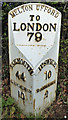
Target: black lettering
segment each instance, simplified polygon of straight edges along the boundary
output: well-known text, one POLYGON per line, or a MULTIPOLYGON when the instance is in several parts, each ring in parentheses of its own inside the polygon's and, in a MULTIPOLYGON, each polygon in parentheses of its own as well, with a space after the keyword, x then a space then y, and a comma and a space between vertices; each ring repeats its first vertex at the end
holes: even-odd
POLYGON ((55 11, 54 8, 51 13, 51 15, 54 15, 55 11))
POLYGON ((37 22, 38 21, 40 20, 40 16, 38 14, 36 17, 37 22))
POLYGON ((41 9, 39 10, 41 10, 46 6, 42 5, 41 5, 41 9))
POLYGON ((25 12, 24 7, 25 6, 21 6, 21 10, 22 8, 24 13, 25 12))
POLYGON ((42 34, 39 32, 38 31, 35 35, 35 40, 38 42, 42 40, 42 34))
POLYGON ((52 64, 52 59, 49 59, 49 64, 52 64))
POLYGON ((12 13, 11 11, 10 16, 11 14, 12 18, 16 16, 13 11, 12 13))
POLYGON ((30 21, 33 21, 34 17, 34 15, 30 15, 31 18, 30 21))
POLYGON ((28 11, 28 6, 25 6, 25 10, 28 11))
POLYGON ((44 24, 43 26, 43 30, 46 31, 47 31, 49 27, 48 24, 44 24))
POLYGON ((50 71, 45 71, 44 73, 45 77, 44 75, 45 78, 44 79, 46 80, 50 78, 51 78, 52 74, 53 73, 49 70, 50 71))
POLYGON ((26 25, 27 24, 23 23, 21 25, 21 30, 24 31, 25 31, 26 27, 26 25))
POLYGON ((50 32, 52 27, 55 32, 56 30, 56 22, 53 26, 50 22, 50 28, 49 30, 50 32))
POLYGON ((29 11, 32 10, 33 10, 32 5, 29 5, 29 11))
POLYGON ((56 19, 59 15, 58 11, 55 15, 55 17, 56 19))
POLYGON ((29 36, 29 41, 30 41, 34 33, 29 32, 28 31, 27 36, 29 36))
POLYGON ((44 11, 46 11, 48 7, 46 5, 44 11))
POLYGON ((32 30, 33 32, 34 30, 34 23, 32 23, 32 25, 29 23, 27 23, 27 30, 28 32, 30 27, 32 30))
POLYGON ((18 16, 17 9, 14 10, 16 16, 17 14, 18 16))
POLYGON ((16 29, 16 23, 12 23, 14 24, 14 28, 13 31, 19 31, 21 29, 16 29))
POLYGON ((17 8, 19 13, 22 13, 22 10, 21 12, 19 8, 17 8))
POLYGON ((36 23, 36 31, 40 31, 42 29, 42 25, 40 23, 36 23))
POLYGON ((25 95, 22 91, 21 93, 21 97, 24 101, 25 99, 25 95))
POLYGON ((41 5, 36 5, 36 10, 39 10, 40 6, 41 5))
POLYGON ((47 11, 49 14, 51 12, 51 8, 50 7, 47 11))
POLYGON ((48 80, 51 76, 51 74, 52 74, 50 70, 49 69, 48 76, 48 80))

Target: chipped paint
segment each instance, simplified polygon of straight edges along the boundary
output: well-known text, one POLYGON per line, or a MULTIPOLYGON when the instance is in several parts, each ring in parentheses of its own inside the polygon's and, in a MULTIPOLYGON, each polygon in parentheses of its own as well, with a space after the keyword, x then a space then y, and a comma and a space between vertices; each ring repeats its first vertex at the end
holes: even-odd
POLYGON ((35 98, 33 101, 33 108, 35 111, 35 98))
POLYGON ((30 97, 30 102, 32 99, 32 95, 30 93, 29 99, 30 97))

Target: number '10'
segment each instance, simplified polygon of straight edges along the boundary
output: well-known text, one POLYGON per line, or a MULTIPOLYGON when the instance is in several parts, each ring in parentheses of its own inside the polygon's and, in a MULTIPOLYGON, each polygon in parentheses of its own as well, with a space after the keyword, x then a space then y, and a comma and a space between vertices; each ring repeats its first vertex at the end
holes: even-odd
POLYGON ((44 74, 44 79, 46 80, 50 78, 51 78, 52 73, 49 69, 49 71, 45 71, 44 74))

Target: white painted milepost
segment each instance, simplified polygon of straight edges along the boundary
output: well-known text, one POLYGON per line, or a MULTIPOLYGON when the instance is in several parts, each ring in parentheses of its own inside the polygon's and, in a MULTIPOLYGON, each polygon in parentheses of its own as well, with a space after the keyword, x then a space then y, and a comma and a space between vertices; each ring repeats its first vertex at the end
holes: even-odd
POLYGON ((13 9, 8 13, 8 22, 9 42, 9 54, 10 74, 10 78, 11 92, 11 96, 17 101, 19 106, 23 111, 23 112, 26 116, 30 114, 34 115, 41 114, 41 110, 43 112, 56 98, 57 77, 58 69, 58 60, 59 46, 60 36, 61 18, 61 14, 59 11, 52 7, 48 5, 39 3, 27 3, 29 4, 24 4, 13 9))

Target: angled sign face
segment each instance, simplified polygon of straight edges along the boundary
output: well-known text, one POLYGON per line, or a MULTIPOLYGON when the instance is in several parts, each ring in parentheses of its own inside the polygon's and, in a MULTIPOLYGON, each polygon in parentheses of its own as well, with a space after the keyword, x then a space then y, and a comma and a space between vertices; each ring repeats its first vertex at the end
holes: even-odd
MULTIPOLYGON (((50 6, 44 4, 34 3, 28 3, 30 4, 25 4, 17 7, 10 11, 9 14, 9 20, 10 28, 9 29, 10 33, 8 34, 12 34, 11 36, 13 39, 15 45, 23 55, 24 56, 25 56, 28 61, 34 68, 39 64, 40 64, 41 60, 43 60, 51 49, 53 48, 56 41, 60 42, 59 41, 59 38, 60 24, 61 13, 57 10, 53 8, 50 6)), ((10 39, 9 42, 10 44, 11 38, 8 38, 10 39)))

